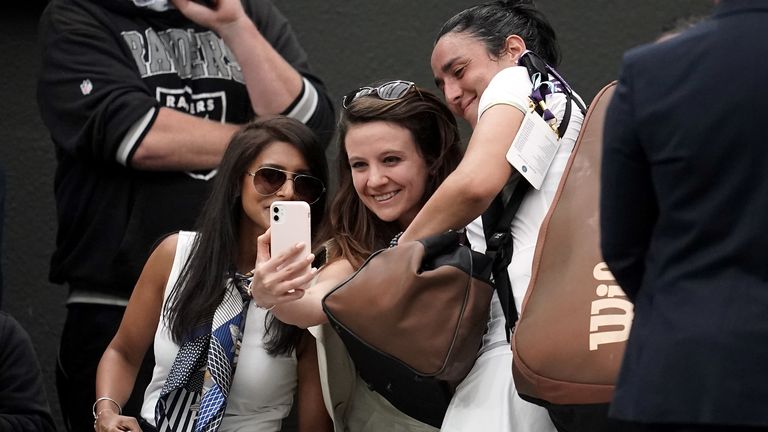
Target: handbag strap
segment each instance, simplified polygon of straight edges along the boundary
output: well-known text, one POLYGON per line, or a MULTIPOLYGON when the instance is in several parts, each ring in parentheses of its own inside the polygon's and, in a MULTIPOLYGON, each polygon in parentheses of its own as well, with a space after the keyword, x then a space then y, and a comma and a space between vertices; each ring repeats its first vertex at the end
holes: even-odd
POLYGON ((530 187, 529 183, 523 179, 517 183, 507 204, 503 205, 502 193, 496 197, 489 208, 482 216, 483 223, 486 240, 486 250, 485 254, 493 260, 492 271, 494 282, 494 287, 497 292, 506 321, 507 340, 510 341, 510 333, 513 329, 518 318, 518 312, 515 304, 507 269, 511 261, 513 253, 513 240, 510 228, 513 219, 530 187))

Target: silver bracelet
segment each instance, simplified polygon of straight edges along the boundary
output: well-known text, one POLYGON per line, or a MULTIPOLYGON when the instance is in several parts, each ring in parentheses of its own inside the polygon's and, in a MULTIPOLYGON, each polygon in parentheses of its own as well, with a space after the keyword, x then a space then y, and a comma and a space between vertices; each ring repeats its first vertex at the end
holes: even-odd
MULTIPOLYGON (((272 306, 267 308, 267 307, 262 306, 255 302, 255 298, 253 304, 259 309, 262 309, 266 311, 271 311, 277 304, 272 305, 272 306)), ((253 299, 252 288, 253 281, 251 279, 251 281, 247 287, 246 286, 246 291, 247 295, 253 299)), ((252 278, 256 269, 254 267, 254 269, 245 274, 246 275, 243 276, 252 278)))
MULTIPOLYGON (((103 396, 105 397, 99 397, 94 403, 92 407, 92 414, 94 418, 94 420, 96 420, 98 416, 96 412, 96 408, 98 403, 105 400, 112 402, 118 409, 118 415, 122 415, 122 409, 119 403, 113 399, 109 397, 103 396)), ((100 411, 99 414, 101 413, 100 411)))
MULTIPOLYGON (((272 306, 267 308, 267 307, 262 306, 257 303, 256 302, 254 298, 253 304, 259 309, 262 309, 267 311, 271 311, 277 304, 272 305, 272 306)), ((247 294, 252 298, 253 298, 252 293, 250 286, 247 289, 247 294)))
POLYGON ((257 303, 255 303, 255 304, 258 309, 262 309, 266 311, 270 311, 276 307, 278 305, 276 304, 275 304, 269 307, 266 307, 262 306, 257 303))

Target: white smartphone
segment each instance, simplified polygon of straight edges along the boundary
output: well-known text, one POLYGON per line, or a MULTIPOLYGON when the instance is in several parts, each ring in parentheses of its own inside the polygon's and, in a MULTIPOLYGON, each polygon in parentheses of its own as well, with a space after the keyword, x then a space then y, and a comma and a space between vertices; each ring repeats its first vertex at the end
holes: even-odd
POLYGON ((299 254, 296 260, 303 260, 311 251, 311 214, 309 204, 303 201, 274 201, 270 207, 271 239, 271 256, 274 257, 279 255, 299 243, 304 243, 305 247, 303 253, 299 254))

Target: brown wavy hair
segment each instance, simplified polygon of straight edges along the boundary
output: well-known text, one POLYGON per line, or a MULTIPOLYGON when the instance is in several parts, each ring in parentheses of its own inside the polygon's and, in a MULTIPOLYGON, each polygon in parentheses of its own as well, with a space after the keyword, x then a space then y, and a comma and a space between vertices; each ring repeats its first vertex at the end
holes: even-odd
POLYGON ((338 172, 339 186, 332 204, 329 219, 323 238, 330 239, 327 243, 328 262, 341 258, 347 259, 356 269, 373 252, 388 245, 389 241, 401 230, 396 222, 384 222, 366 207, 359 198, 354 188, 348 156, 344 142, 350 126, 379 121, 384 121, 396 124, 410 131, 421 155, 425 161, 430 174, 422 202, 426 202, 446 177, 458 166, 463 153, 461 141, 455 118, 446 106, 437 96, 425 89, 415 87, 402 98, 392 101, 383 100, 373 94, 355 99, 342 112, 338 127, 338 172))

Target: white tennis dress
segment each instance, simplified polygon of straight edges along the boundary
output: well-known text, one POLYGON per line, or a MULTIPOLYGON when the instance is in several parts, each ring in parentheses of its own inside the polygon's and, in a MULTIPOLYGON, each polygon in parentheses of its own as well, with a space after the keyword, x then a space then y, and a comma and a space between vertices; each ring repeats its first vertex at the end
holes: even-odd
MULTIPOLYGON (((504 328, 505 320, 498 297, 494 292, 488 327, 479 356, 472 370, 458 387, 449 407, 441 428, 445 432, 483 431, 552 432, 556 431, 545 408, 523 401, 516 392, 511 371, 512 353, 504 328)), ((532 261, 539 229, 550 206, 583 122, 583 115, 574 103, 567 130, 540 190, 531 189, 524 198, 511 224, 514 252, 508 271, 517 310, 522 310, 522 304, 531 276, 532 261)), ((513 106, 526 113, 528 107, 528 97, 531 92, 532 84, 525 67, 517 66, 502 70, 492 79, 479 102, 479 119, 489 107, 501 104, 513 106)), ((484 253, 486 248, 482 221, 479 217, 467 229, 469 239, 474 249, 484 253)), ((546 96, 547 107, 560 121, 565 114, 566 96, 560 92, 546 96)))

